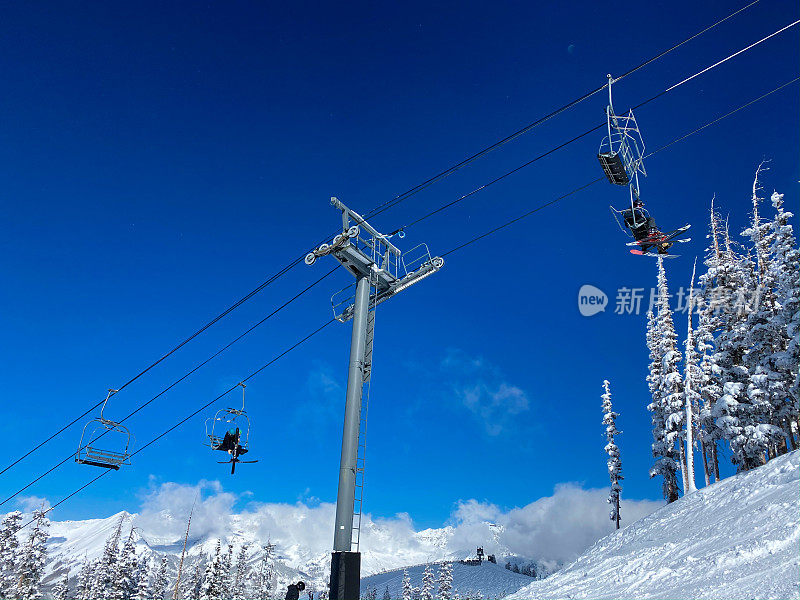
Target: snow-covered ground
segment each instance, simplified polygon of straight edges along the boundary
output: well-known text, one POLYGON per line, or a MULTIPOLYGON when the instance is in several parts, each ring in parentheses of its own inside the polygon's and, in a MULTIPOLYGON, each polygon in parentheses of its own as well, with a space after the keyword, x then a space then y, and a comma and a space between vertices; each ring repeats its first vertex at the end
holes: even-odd
POLYGON ((800 598, 800 451, 794 451, 750 472, 731 477, 687 496, 598 541, 573 563, 546 579, 532 583, 508 597, 520 599, 563 598, 765 599, 770 598, 783 599, 800 598))
MULTIPOLYGON (((471 565, 458 562, 453 563, 453 593, 457 592, 462 597, 475 597, 479 594, 482 598, 500 598, 520 589, 532 581, 531 577, 510 571, 503 566, 485 561, 480 565, 471 565)), ((376 590, 378 598, 382 598, 387 587, 391 598, 396 599, 402 598, 402 582, 404 569, 398 569, 362 578, 361 583, 362 597, 372 588, 376 590)), ((421 588, 425 564, 407 567, 412 586, 421 588)), ((438 565, 433 565, 434 574, 438 582, 438 565)))

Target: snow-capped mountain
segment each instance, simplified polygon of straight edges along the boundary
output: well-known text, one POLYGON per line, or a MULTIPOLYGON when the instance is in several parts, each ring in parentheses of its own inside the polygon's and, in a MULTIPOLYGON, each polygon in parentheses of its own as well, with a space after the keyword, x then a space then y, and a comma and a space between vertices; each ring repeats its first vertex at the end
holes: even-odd
POLYGON ((539 598, 668 598, 678 599, 798 598, 800 594, 800 486, 800 451, 793 451, 751 471, 734 476, 685 496, 630 525, 600 540, 574 562, 545 580, 534 582, 508 597, 529 600, 539 598))

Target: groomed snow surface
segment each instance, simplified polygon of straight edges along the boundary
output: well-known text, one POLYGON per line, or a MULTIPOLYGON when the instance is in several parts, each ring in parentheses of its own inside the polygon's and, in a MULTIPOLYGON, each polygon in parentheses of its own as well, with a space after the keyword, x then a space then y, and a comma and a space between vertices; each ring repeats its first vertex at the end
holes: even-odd
POLYGON ((779 599, 800 598, 800 450, 770 461, 764 466, 701 489, 598 541, 574 562, 546 579, 534 582, 509 596, 518 599, 571 598, 618 599, 779 599))

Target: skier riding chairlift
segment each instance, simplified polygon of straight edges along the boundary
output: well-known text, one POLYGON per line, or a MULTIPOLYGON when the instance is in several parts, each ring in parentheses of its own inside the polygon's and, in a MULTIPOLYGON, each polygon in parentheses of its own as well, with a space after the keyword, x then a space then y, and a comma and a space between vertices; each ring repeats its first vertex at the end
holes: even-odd
POLYGON ((658 254, 667 254, 673 243, 659 243, 660 239, 663 235, 656 225, 655 220, 644 207, 643 201, 639 198, 635 198, 632 203, 631 207, 620 211, 625 225, 631 232, 636 242, 639 242, 642 253, 646 253, 651 247, 657 247, 658 254))

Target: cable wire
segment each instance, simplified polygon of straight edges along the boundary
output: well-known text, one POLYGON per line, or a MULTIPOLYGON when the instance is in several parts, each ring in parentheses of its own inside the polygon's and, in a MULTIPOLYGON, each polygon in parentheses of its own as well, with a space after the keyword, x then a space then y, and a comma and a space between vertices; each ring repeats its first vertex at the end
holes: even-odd
MULTIPOLYGON (((501 230, 531 215, 597 183, 607 179, 603 176, 586 183, 556 198, 538 206, 533 209, 463 243, 456 246, 445 252, 440 256, 445 257, 501 230)), ((648 158, 670 147, 675 144, 688 138, 719 122, 800 80, 800 76, 789 81, 723 115, 668 143, 645 155, 644 158, 648 158)))
MULTIPOLYGON (((527 212, 463 243, 443 253, 442 257, 450 255, 519 221, 561 200, 593 185, 606 177, 599 177, 527 212)), ((758 102, 800 80, 799 76, 691 131, 661 146, 644 157, 648 158, 659 153, 758 102)), ((134 456, 213 404, 224 396, 237 388, 237 384, 224 392, 154 438, 131 455, 134 456)), ((333 323, 335 318, 327 322, 250 374, 243 381, 247 381, 254 377, 282 357, 333 323)), ((111 471, 105 471, 79 488, 60 500, 44 512, 49 512, 69 499, 111 471)), ((25 524, 23 529, 35 521, 31 520, 25 524)))
MULTIPOLYGON (((608 82, 588 92, 496 142, 490 145, 403 193, 379 205, 366 214, 364 218, 370 218, 379 214, 439 181, 449 176, 480 158, 521 136, 563 112, 579 104, 607 88, 608 82)), ((716 27, 761 1, 759 0, 753 1, 693 35, 635 66, 615 79, 617 81, 629 76, 716 27)))
MULTIPOLYGON (((365 214, 365 218, 370 218, 375 216, 467 166, 476 160, 497 149, 565 111, 573 107, 606 88, 608 83, 586 93, 581 96, 485 148, 412 188, 377 206, 365 214)), ((302 262, 305 253, 292 261, 226 309, 177 345, 116 389, 120 391, 131 384, 230 313, 302 262)), ((618 81, 634 73, 700 36, 761 1, 755 0, 733 12, 700 31, 634 67, 615 79, 618 81)), ((105 398, 89 408, 80 415, 39 443, 25 454, 15 460, 0 471, 1 475, 75 424, 103 404, 105 398)), ((327 240, 318 242, 315 247, 327 240)))
MULTIPOLYGON (((396 231, 400 231, 412 226, 452 206, 500 181, 560 149, 605 126, 605 122, 593 127, 494 179, 462 196, 435 209, 396 231)), ((123 422, 135 414, 217 356, 261 324, 335 271, 333 269, 247 331, 208 359, 204 361, 154 397, 140 406, 119 423, 123 422)), ((637 109, 666 94, 701 74, 705 73, 797 24, 800 20, 778 30, 771 34, 686 78, 633 107, 637 109)), ((531 211, 472 240, 450 251, 444 255, 471 244, 543 209, 604 179, 601 177, 536 208, 531 211)), ((70 455, 43 473, 0 503, 1 506, 54 470, 68 461, 74 454, 70 455)), ((36 450, 41 444, 18 459, 12 465, 17 463, 36 450)), ((78 451, 89 445, 107 433, 106 431, 78 451)), ((650 157, 652 153, 644 157, 650 157)))
MULTIPOLYGON (((131 454, 131 458, 136 455, 165 436, 219 400, 239 387, 239 382, 165 430, 147 443, 131 454)), ((334 322, 336 319, 331 319, 287 348, 260 367, 241 380, 242 383, 247 381, 259 374, 284 356, 304 343, 308 340, 322 331, 334 322)), ((106 470, 48 508, 42 514, 46 514, 65 502, 87 487, 94 483, 111 472, 110 470, 106 470)), ((23 525, 20 530, 33 523, 36 519, 32 519, 23 525)))
MULTIPOLYGON (((579 134, 509 171, 457 198, 440 206, 410 222, 396 231, 403 231, 460 202, 495 184, 572 143, 602 128, 606 127, 607 123, 603 122, 579 134)), ((636 110, 663 96, 696 77, 707 72, 729 60, 747 51, 780 33, 798 24, 800 20, 778 30, 754 43, 753 43, 723 59, 668 87, 662 91, 632 107, 630 110, 636 110)))
MULTIPOLYGON (((335 267, 309 285, 290 299, 239 335, 212 355, 201 362, 150 399, 143 403, 118 422, 123 423, 170 390, 232 346, 314 287, 335 272, 337 268, 335 267)), ((111 431, 107 429, 96 437, 77 449, 78 450, 67 455, 60 461, 39 475, 31 481, 0 502, 0 506, 5 504, 77 455, 82 450, 88 447, 111 431)))

